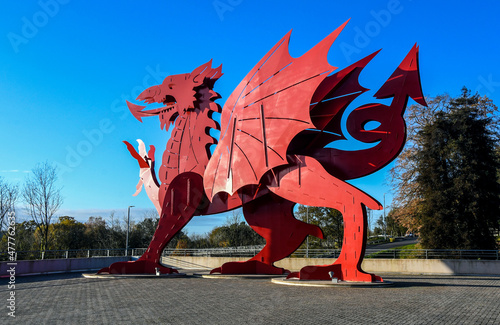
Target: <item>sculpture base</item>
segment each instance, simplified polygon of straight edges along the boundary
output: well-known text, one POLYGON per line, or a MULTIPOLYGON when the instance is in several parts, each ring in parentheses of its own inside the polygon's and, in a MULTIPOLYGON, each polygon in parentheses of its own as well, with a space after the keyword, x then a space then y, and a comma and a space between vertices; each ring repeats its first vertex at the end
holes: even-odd
POLYGON ((390 287, 395 283, 386 281, 382 282, 366 282, 346 281, 342 281, 336 282, 324 280, 302 280, 295 278, 290 279, 282 278, 276 278, 271 281, 277 284, 298 286, 321 287, 337 287, 335 288, 344 287, 390 287))
POLYGON ((242 279, 257 280, 268 279, 281 278, 284 276, 283 275, 261 274, 196 274, 196 273, 192 275, 195 276, 199 276, 203 278, 212 279, 242 279))
POLYGON ((362 271, 359 267, 347 266, 335 263, 331 265, 304 266, 299 272, 290 273, 287 277, 287 279, 293 279, 318 281, 331 281, 332 278, 336 278, 340 281, 347 282, 360 282, 373 283, 384 282, 382 278, 379 276, 362 271))

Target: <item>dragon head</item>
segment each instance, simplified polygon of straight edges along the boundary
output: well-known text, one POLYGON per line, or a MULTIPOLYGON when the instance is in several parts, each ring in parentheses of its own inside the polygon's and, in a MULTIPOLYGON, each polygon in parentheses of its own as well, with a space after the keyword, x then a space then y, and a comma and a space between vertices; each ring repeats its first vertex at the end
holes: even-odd
POLYGON ((161 107, 144 111, 145 106, 137 105, 127 101, 127 105, 135 118, 141 122, 143 117, 158 115, 160 119, 162 129, 169 124, 174 122, 177 117, 190 111, 209 109, 215 111, 220 111, 220 106, 209 104, 221 96, 212 90, 215 82, 222 76, 222 65, 215 69, 211 68, 212 59, 210 61, 196 68, 190 73, 167 76, 161 84, 150 87, 146 89, 135 99, 150 104, 156 103, 165 105, 161 107))

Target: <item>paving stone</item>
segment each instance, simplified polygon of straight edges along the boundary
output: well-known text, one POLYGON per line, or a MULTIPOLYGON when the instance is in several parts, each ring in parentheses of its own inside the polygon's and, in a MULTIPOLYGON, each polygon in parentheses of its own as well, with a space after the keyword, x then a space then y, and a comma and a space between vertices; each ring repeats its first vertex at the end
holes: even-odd
POLYGON ((3 311, 0 315, 0 324, 195 324, 305 324, 316 323, 353 324, 500 324, 500 277, 448 276, 403 276, 387 275, 383 279, 394 282, 393 286, 380 288, 368 287, 347 287, 332 288, 288 286, 271 283, 270 279, 209 279, 194 277, 165 279, 159 278, 87 279, 78 274, 51 275, 20 277, 16 278, 16 319, 9 318, 6 300, 10 294, 5 279, 0 280, 0 297, 4 304, 3 311))

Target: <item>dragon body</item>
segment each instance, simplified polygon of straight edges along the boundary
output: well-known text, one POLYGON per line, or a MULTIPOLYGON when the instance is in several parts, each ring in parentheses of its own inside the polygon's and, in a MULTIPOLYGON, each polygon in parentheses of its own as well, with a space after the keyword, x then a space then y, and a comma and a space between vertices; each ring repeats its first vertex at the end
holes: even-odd
POLYGON ((273 47, 242 81, 229 97, 222 110, 215 100, 221 97, 212 89, 221 74, 221 67, 211 69, 211 61, 186 74, 169 76, 160 85, 147 88, 137 99, 148 104, 161 103, 163 107, 144 111, 145 106, 127 103, 132 113, 139 121, 146 116, 159 116, 162 128, 175 124, 163 155, 158 178, 155 173, 153 145, 147 154, 144 145, 139 141, 139 153, 127 142, 131 154, 139 162, 141 179, 136 193, 144 186, 160 215, 159 225, 147 250, 138 261, 116 263, 100 271, 112 273, 154 273, 156 268, 163 273, 176 272, 160 264, 161 252, 174 235, 184 227, 193 216, 218 213, 242 206, 245 219, 254 230, 267 240, 262 251, 248 261, 226 263, 211 272, 234 273, 284 274, 289 272, 272 264, 288 256, 299 247, 308 235, 324 237, 319 227, 294 219, 293 208, 296 203, 333 208, 341 211, 344 221, 344 239, 340 256, 332 265, 306 267, 288 276, 303 279, 329 279, 332 275, 340 280, 373 282, 383 280, 379 277, 362 271, 361 264, 366 244, 366 208, 381 209, 381 203, 344 181, 373 173, 382 168, 396 157, 404 145, 406 132, 403 114, 409 97, 424 105, 418 70, 418 47, 414 47, 388 80, 374 96, 378 98, 392 98, 391 106, 376 103, 359 106, 348 115, 346 129, 358 141, 374 144, 369 150, 347 151, 326 147, 329 143, 343 139, 342 116, 351 102, 368 90, 359 84, 358 78, 362 70, 378 51, 335 73, 325 57, 334 41, 347 22, 299 58, 292 58, 288 51, 289 33, 273 47), (210 134, 210 129, 221 130, 220 140, 211 156, 210 146, 218 143, 210 134), (221 127, 213 118, 213 112, 221 112, 221 127), (366 128, 367 122, 378 121, 378 126, 372 129, 366 128))

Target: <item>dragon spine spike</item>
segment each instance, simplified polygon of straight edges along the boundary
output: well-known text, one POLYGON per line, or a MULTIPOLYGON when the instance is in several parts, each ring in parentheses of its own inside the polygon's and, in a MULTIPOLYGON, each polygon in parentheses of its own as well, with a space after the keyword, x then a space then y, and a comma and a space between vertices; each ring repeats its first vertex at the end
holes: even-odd
POLYGON ((343 30, 349 21, 349 19, 331 33, 307 52, 302 57, 314 58, 323 62, 316 63, 319 64, 331 66, 331 70, 332 71, 338 68, 328 64, 327 55, 332 45, 339 35, 343 30))
POLYGON ((360 86, 357 80, 360 73, 366 66, 381 50, 375 52, 356 62, 336 73, 328 77, 319 85, 314 94, 311 101, 311 105, 310 109, 312 110, 317 104, 323 100, 332 98, 333 92, 341 86, 340 82, 355 70, 358 69, 356 76, 356 83, 358 83, 358 87, 362 88, 363 93, 369 89, 360 86))
POLYGON ((190 77, 193 81, 195 84, 199 84, 203 83, 205 79, 216 80, 222 76, 222 64, 218 67, 214 69, 212 68, 211 67, 213 59, 209 59, 211 60, 195 69, 191 72, 190 77))
MULTIPOLYGON (((365 67, 380 51, 379 50, 358 61, 328 77, 318 86, 312 98, 310 107, 311 113, 311 119, 313 123, 318 130, 325 130, 339 134, 342 134, 341 125, 341 119, 344 111, 353 100, 363 93, 370 90, 361 86, 359 82, 359 75, 365 67)), ((312 146, 314 142, 311 142, 308 147, 312 146)))

